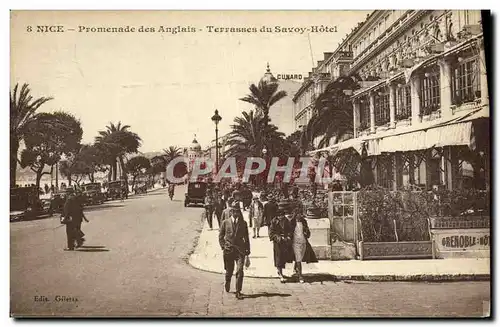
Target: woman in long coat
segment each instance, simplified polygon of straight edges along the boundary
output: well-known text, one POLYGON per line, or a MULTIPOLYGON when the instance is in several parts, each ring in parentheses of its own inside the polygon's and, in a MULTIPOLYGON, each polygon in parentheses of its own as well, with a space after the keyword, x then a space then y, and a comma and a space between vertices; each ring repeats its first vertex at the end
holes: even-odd
POLYGON ((262 224, 263 218, 263 205, 261 201, 260 201, 258 197, 254 197, 253 201, 250 206, 249 211, 249 220, 254 223, 253 224, 253 238, 258 238, 259 236, 259 231, 262 224))
POLYGON ((290 221, 290 227, 293 233, 292 244, 293 251, 295 259, 294 271, 298 276, 300 284, 304 282, 302 276, 302 262, 311 263, 318 261, 312 247, 308 241, 308 239, 310 236, 310 230, 307 221, 304 217, 303 213, 300 207, 297 207, 294 211, 290 221))
POLYGON ((284 210, 278 210, 278 214, 271 222, 269 233, 269 239, 273 242, 274 264, 277 269, 277 272, 281 282, 284 283, 285 281, 282 270, 287 262, 293 262, 293 253, 292 246, 293 230, 291 227, 290 222, 285 216, 284 210))

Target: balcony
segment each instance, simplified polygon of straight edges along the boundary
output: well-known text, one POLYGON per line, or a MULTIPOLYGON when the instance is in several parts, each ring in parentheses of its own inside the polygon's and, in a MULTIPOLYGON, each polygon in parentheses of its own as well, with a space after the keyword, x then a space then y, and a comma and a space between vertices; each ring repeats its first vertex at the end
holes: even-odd
POLYGON ((353 52, 351 51, 338 51, 334 56, 335 61, 349 61, 353 59, 353 52))

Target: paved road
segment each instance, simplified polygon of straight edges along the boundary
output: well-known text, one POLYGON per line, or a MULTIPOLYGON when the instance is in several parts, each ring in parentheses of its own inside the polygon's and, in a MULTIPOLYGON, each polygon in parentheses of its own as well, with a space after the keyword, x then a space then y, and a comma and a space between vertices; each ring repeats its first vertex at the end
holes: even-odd
POLYGON ((181 199, 184 190, 178 189, 175 201, 170 202, 164 190, 122 201, 115 201, 96 207, 88 208, 87 215, 91 222, 82 226, 87 235, 87 248, 74 252, 64 252, 65 232, 56 218, 25 222, 11 223, 11 311, 13 315, 128 316, 334 316, 481 316, 490 295, 490 282, 417 283, 333 282, 316 280, 303 284, 288 283, 283 285, 276 280, 246 278, 244 284, 245 300, 236 300, 233 294, 223 292, 222 275, 199 271, 186 264, 201 227, 200 215, 202 208, 184 208, 181 199), (47 298, 47 302, 39 300, 47 298))

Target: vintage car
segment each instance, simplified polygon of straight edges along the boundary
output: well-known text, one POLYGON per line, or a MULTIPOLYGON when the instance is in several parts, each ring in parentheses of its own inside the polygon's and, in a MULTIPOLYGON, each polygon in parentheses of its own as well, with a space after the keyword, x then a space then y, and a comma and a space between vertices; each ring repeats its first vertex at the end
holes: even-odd
POLYGON ((84 198, 84 204, 87 205, 91 205, 100 204, 104 203, 105 199, 103 194, 101 191, 101 184, 99 183, 90 183, 82 185, 82 190, 84 198))
POLYGON ((134 193, 137 194, 147 194, 147 184, 145 183, 137 183, 134 187, 134 193))
POLYGON ((123 194, 123 198, 128 198, 128 192, 126 191, 126 187, 124 182, 120 181, 112 181, 114 182, 109 182, 108 185, 107 198, 112 200, 121 199, 123 194))
POLYGON ((52 216, 53 212, 51 207, 51 203, 50 199, 39 199, 38 193, 35 187, 20 187, 16 188, 11 188, 10 193, 10 221, 29 220, 45 215, 52 216))
POLYGON ((189 182, 185 196, 184 206, 186 207, 190 204, 203 204, 204 202, 207 191, 208 186, 207 183, 203 182, 189 182))
POLYGON ((63 189, 53 193, 51 197, 51 208, 54 213, 62 213, 63 211, 69 189, 63 189))

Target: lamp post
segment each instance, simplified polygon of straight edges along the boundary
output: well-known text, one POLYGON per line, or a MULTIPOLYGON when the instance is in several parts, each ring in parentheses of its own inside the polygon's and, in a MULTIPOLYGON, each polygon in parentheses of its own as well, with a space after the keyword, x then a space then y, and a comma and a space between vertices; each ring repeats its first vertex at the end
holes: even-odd
MULTIPOLYGON (((267 157, 266 155, 268 151, 266 147, 265 146, 262 150, 262 153, 264 157, 265 163, 266 164, 264 172, 266 172, 268 173, 268 168, 267 157)), ((262 181, 263 185, 262 185, 265 189, 265 187, 267 176, 269 174, 264 174, 263 178, 262 176, 262 181)))
POLYGON ((218 173, 219 165, 219 154, 218 135, 218 124, 221 120, 222 118, 219 114, 217 109, 216 109, 214 114, 211 118, 211 119, 215 124, 216 143, 216 165, 215 163, 216 169, 216 174, 218 173))

